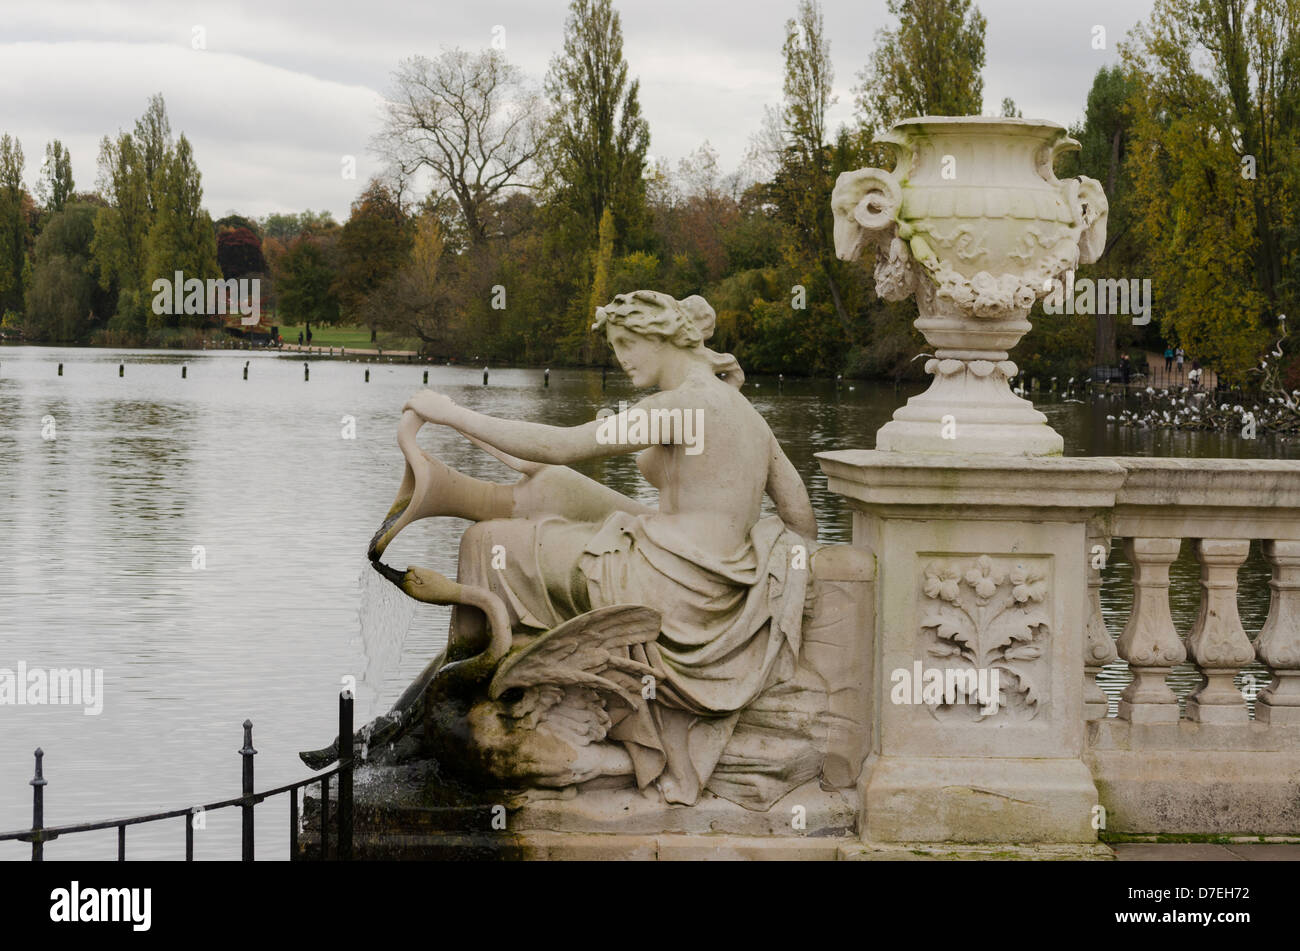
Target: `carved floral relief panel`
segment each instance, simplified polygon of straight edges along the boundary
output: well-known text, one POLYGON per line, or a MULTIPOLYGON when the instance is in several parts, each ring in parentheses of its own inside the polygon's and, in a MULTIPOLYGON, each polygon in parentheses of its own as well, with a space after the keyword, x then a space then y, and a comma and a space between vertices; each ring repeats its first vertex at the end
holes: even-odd
POLYGON ((923 681, 918 694, 935 719, 981 722, 1001 717, 1024 721, 1036 717, 1049 699, 1051 618, 1051 560, 1046 557, 983 554, 977 557, 941 556, 923 561, 919 598, 918 662, 923 681))

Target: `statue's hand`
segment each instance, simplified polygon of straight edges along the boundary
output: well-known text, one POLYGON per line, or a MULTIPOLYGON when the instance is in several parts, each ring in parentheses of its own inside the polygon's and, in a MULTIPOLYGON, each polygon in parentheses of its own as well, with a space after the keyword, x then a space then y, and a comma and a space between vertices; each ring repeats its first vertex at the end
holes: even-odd
POLYGON ((449 397, 444 394, 427 389, 419 392, 404 404, 403 410, 411 410, 427 421, 436 424, 452 424, 456 414, 460 407, 449 397))

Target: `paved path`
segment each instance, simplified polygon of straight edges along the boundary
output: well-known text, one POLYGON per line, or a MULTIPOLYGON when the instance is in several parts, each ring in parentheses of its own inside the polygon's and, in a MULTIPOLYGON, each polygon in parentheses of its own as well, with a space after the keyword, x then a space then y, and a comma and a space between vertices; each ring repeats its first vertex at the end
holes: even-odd
MULTIPOLYGON (((1192 358, 1186 358, 1181 374, 1175 360, 1170 369, 1166 372, 1163 352, 1148 352, 1131 357, 1140 368, 1142 356, 1145 356, 1152 371, 1151 378, 1144 384, 1158 387, 1179 386, 1188 384, 1187 375, 1192 366, 1192 358)), ((1217 374, 1213 369, 1203 366, 1201 384, 1202 388, 1214 389, 1217 385, 1217 374)))

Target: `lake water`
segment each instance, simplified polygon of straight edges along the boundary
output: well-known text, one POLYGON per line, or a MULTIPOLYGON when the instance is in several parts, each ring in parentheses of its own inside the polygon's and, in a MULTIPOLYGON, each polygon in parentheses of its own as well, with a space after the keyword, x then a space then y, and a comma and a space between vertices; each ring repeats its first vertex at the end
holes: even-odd
MULTIPOLYGON (((30 825, 32 749, 45 749, 47 825, 178 808, 239 794, 243 719, 253 720, 258 789, 307 777, 296 752, 326 744, 334 735, 341 677, 364 675, 358 618, 366 545, 393 499, 402 469, 394 433, 403 402, 422 386, 422 365, 313 360, 305 382, 302 358, 238 351, 176 352, 0 347, 0 667, 103 669, 103 712, 95 717, 65 706, 0 706, 0 831, 30 825), (355 439, 344 438, 347 416, 355 420, 355 439)), ((819 517, 822 542, 850 540, 848 507, 831 494, 812 454, 829 449, 872 448, 875 432, 912 391, 876 384, 756 380, 745 389, 803 475, 819 517)), ((599 372, 554 370, 547 390, 540 370, 494 369, 484 388, 480 368, 431 367, 429 385, 482 412, 561 425, 590 421, 598 408, 638 395, 613 371, 603 393, 599 372)), ((1295 456, 1296 446, 1220 435, 1122 431, 1104 421, 1117 402, 1039 404, 1074 455, 1295 456)), ((357 725, 386 708, 441 647, 450 609, 417 604, 400 662, 358 696, 357 725)), ((384 558, 392 565, 426 564, 453 577, 461 520, 435 518, 403 533, 384 558)), ((428 426, 421 441, 449 464, 473 475, 506 482, 514 474, 455 434, 428 426)), ((1241 574, 1240 613, 1252 637, 1262 624, 1268 607, 1267 570, 1256 545, 1241 574)), ((128 830, 128 857, 182 858, 184 829, 174 821, 128 830)), ((238 857, 239 811, 222 810, 195 837, 197 859, 238 857)), ((655 493, 627 455, 580 467, 586 474, 651 503, 655 493)), ((287 802, 282 796, 257 809, 259 857, 287 857, 287 802)), ((1196 617, 1197 569, 1187 543, 1173 573, 1174 621, 1184 633, 1196 617)), ((1102 587, 1108 625, 1118 634, 1130 602, 1127 566, 1117 545, 1102 587)), ((46 859, 116 857, 113 830, 56 841, 46 847, 46 859)), ((0 861, 28 858, 26 844, 2 843, 0 861)))

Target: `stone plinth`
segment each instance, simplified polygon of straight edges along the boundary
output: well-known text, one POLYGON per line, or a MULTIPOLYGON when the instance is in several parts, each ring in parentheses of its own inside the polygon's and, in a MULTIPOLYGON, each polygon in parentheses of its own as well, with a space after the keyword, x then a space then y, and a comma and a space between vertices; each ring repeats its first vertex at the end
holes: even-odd
POLYGON ((1300 725, 1256 721, 1236 724, 1198 722, 1187 718, 1175 723, 1143 723, 1108 717, 1088 723, 1086 759, 1095 777, 1105 811, 1108 832, 1134 834, 1260 835, 1295 835, 1300 829, 1300 725))
POLYGON ((832 488, 854 507, 854 542, 877 553, 877 644, 873 683, 878 729, 861 783, 861 835, 866 842, 1024 843, 1095 843, 1097 790, 1083 758, 1085 716, 1083 678, 1088 604, 1088 523, 1112 508, 1126 470, 1110 460, 947 455, 880 451, 842 451, 817 454, 832 488), (942 693, 926 692, 937 670, 942 680, 942 693))
MULTIPOLYGON (((437 773, 436 766, 426 759, 394 764, 368 764, 357 770, 354 797, 354 856, 362 860, 528 860, 532 859, 623 860, 723 859, 836 860, 861 847, 856 831, 858 808, 856 790, 823 789, 815 779, 794 790, 765 812, 748 810, 706 792, 697 804, 687 808, 665 804, 656 791, 639 792, 628 786, 583 789, 577 794, 531 792, 511 795, 452 789, 437 773)), ((319 858, 319 801, 309 796, 305 808, 306 826, 296 859, 319 858)))

